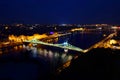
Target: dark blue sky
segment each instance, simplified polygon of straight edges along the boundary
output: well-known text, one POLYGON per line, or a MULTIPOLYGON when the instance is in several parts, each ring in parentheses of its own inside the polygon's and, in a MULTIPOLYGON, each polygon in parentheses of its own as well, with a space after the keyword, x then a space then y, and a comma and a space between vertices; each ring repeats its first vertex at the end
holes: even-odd
POLYGON ((16 23, 14 22, 23 23, 39 23, 43 24, 44 23, 48 24, 59 23, 57 24, 66 23, 78 23, 82 24, 93 23, 107 23, 116 24, 114 23, 120 24, 120 0, 0 0, 0 23, 16 23))

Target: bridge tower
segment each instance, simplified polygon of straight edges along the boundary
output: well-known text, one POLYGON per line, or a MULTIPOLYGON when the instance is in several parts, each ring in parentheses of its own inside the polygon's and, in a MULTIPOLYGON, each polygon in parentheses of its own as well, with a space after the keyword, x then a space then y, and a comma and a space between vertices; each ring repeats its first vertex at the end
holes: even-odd
POLYGON ((63 46, 68 46, 69 45, 67 41, 63 43, 63 46))
MULTIPOLYGON (((68 44, 69 46, 68 41, 65 41, 63 44, 63 46, 68 46, 68 44)), ((64 48, 64 52, 67 53, 68 51, 68 49, 66 48, 64 48)))
POLYGON ((37 43, 34 43, 40 41, 38 40, 34 38, 34 39, 31 40, 32 43, 33 41, 33 46, 37 46, 37 43))

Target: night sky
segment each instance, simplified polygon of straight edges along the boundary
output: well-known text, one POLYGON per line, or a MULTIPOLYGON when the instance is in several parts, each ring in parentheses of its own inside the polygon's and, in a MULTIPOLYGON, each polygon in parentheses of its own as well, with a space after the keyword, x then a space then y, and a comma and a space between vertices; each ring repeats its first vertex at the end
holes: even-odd
POLYGON ((120 0, 0 0, 0 23, 28 23, 32 24, 36 23, 45 24, 52 24, 54 23, 61 24, 65 23, 70 24, 78 23, 83 24, 100 23, 116 24, 120 24, 120 0))

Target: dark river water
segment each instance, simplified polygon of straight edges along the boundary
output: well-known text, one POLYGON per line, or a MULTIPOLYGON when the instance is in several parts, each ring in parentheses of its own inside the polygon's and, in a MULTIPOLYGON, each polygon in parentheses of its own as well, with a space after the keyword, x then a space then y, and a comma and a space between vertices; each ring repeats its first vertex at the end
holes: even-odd
MULTIPOLYGON (((45 78, 46 76, 50 76, 55 73, 57 69, 67 62, 71 60, 75 57, 80 55, 81 53, 73 51, 69 51, 69 50, 52 47, 50 47, 42 45, 32 46, 32 44, 27 44, 29 45, 23 45, 17 46, 13 48, 8 49, 0 50, 1 55, 0 58, 0 80, 2 79, 17 80, 36 80, 41 78, 45 78)), ((70 44, 83 49, 86 49, 93 45, 104 38, 111 33, 113 32, 111 31, 95 31, 91 32, 76 32, 72 34, 64 36, 58 38, 58 40, 53 43, 63 43, 66 41, 70 44)))

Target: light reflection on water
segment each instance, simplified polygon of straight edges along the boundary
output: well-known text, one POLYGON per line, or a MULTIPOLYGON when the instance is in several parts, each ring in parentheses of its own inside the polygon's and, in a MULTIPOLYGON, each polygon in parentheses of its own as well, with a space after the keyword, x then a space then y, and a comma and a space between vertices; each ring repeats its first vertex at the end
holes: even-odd
POLYGON ((55 51, 57 50, 53 51, 48 48, 49 49, 45 48, 31 46, 27 46, 23 45, 25 49, 30 50, 31 50, 32 56, 32 57, 37 58, 39 58, 43 60, 48 62, 49 64, 49 65, 51 72, 53 72, 57 70, 58 73, 60 69, 61 70, 69 66, 71 61, 72 60, 74 56, 65 52, 64 53, 64 49, 63 52, 55 51))
POLYGON ((23 45, 25 49, 26 47, 27 50, 31 50, 32 55, 35 59, 35 57, 40 57, 38 56, 43 57, 45 58, 43 59, 50 60, 54 61, 54 59, 60 59, 62 63, 64 63, 71 60, 73 57, 72 55, 68 54, 63 51, 64 52, 58 52, 60 51, 56 52, 52 51, 53 50, 43 49, 39 47, 33 47, 35 46, 30 47, 32 46, 27 46, 23 45))
POLYGON ((20 55, 26 55, 25 50, 26 52, 26 50, 30 52, 27 54, 28 56, 38 60, 38 59, 43 62, 45 62, 46 65, 47 63, 47 67, 50 71, 51 72, 53 73, 57 71, 56 70, 60 67, 67 67, 71 64, 67 65, 65 65, 65 66, 63 65, 67 63, 68 64, 67 62, 70 62, 74 56, 73 55, 66 52, 65 53, 63 48, 62 52, 60 49, 54 50, 50 49, 46 47, 44 48, 45 47, 41 47, 41 45, 36 46, 26 45, 18 45, 20 46, 16 46, 12 48, 8 49, 6 48, 5 50, 1 50, 0 52, 1 56, 3 53, 3 55, 5 54, 9 54, 14 56, 15 55, 19 56, 20 55))

